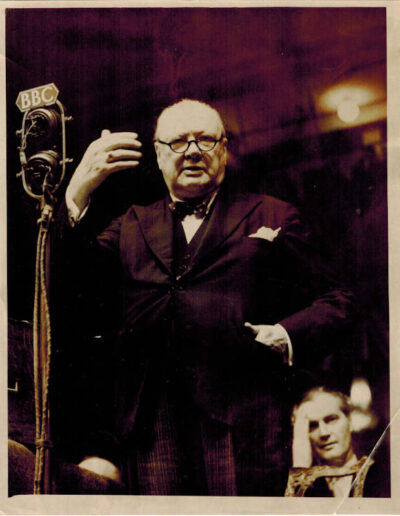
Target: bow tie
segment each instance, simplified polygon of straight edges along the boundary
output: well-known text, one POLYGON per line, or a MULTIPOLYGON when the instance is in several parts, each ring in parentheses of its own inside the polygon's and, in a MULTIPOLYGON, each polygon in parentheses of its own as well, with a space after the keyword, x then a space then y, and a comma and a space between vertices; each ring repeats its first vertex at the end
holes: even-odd
POLYGON ((190 215, 194 214, 198 218, 203 218, 207 215, 209 199, 206 199, 200 202, 198 201, 174 201, 169 204, 169 207, 171 210, 178 218, 183 219, 186 215, 190 215))

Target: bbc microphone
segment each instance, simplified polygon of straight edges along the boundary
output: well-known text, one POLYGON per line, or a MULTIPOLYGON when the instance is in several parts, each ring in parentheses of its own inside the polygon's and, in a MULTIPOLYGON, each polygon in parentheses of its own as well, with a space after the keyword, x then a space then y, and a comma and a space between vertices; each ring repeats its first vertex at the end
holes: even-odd
POLYGON ((27 194, 40 201, 44 196, 52 197, 61 185, 65 176, 66 165, 73 160, 68 158, 66 147, 67 138, 66 133, 67 123, 72 120, 72 116, 66 116, 65 106, 57 99, 59 91, 53 82, 27 90, 21 91, 18 95, 16 103, 23 115, 21 129, 17 131, 17 135, 20 139, 19 156, 22 170, 16 175, 22 178, 23 186, 27 194))

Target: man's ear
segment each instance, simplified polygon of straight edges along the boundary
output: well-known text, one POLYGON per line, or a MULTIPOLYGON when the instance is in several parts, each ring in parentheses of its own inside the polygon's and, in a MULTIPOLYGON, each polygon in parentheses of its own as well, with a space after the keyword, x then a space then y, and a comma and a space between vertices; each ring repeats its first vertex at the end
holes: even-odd
POLYGON ((224 156, 224 164, 226 167, 227 163, 228 157, 228 152, 227 143, 228 141, 226 136, 225 136, 222 141, 224 156))
POLYGON ((355 429, 353 414, 353 412, 351 412, 348 417, 349 421, 349 428, 351 433, 353 433, 355 429))
POLYGON ((349 422, 349 428, 351 433, 357 433, 364 428, 363 427, 365 421, 362 413, 360 418, 360 411, 354 410, 352 410, 348 416, 349 422))

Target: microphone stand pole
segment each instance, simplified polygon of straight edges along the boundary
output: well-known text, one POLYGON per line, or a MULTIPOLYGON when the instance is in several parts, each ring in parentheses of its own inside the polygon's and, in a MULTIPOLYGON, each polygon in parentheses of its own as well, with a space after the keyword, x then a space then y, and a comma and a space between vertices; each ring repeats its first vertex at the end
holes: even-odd
POLYGON ((53 215, 54 199, 51 194, 45 192, 40 203, 41 215, 38 221, 39 227, 37 246, 35 277, 35 287, 33 329, 34 366, 36 435, 36 455, 34 485, 34 494, 51 494, 51 445, 50 422, 49 389, 51 357, 51 331, 49 305, 49 285, 50 253, 49 230, 53 215))

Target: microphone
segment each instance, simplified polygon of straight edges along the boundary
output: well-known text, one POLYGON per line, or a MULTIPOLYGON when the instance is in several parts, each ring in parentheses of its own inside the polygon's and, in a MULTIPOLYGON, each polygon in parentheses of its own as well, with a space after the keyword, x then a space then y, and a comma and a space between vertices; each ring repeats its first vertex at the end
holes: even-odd
POLYGON ((22 170, 16 176, 22 178, 23 187, 28 195, 39 200, 45 198, 54 198, 54 194, 60 186, 65 176, 66 164, 73 161, 66 154, 66 123, 72 120, 72 116, 66 116, 65 106, 58 100, 59 89, 53 83, 26 90, 19 92, 16 103, 20 111, 24 113, 21 128, 16 134, 20 138, 19 155, 22 170))

